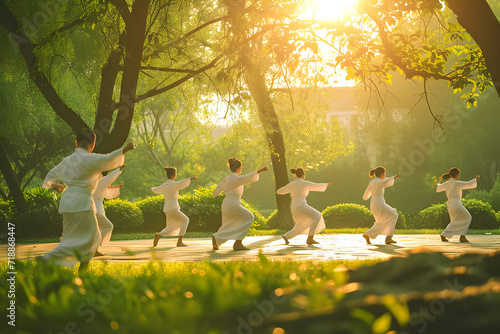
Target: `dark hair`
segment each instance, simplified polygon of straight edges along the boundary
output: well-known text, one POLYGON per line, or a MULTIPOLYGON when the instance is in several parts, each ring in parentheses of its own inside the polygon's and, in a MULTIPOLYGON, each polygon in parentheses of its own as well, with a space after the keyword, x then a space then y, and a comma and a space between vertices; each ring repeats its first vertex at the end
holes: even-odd
POLYGON ((85 128, 81 130, 76 134, 76 138, 77 146, 79 147, 86 148, 90 147, 94 143, 96 136, 94 132, 88 128, 85 128))
POLYGON ((167 174, 167 178, 170 179, 172 179, 173 176, 177 174, 176 168, 174 167, 165 167, 165 170, 167 174))
POLYGON ((454 167, 452 168, 450 168, 449 172, 441 175, 439 178, 439 181, 443 179, 446 180, 447 180, 451 178, 455 178, 456 176, 460 174, 460 170, 458 168, 454 167))
POLYGON ((384 167, 380 166, 379 166, 374 169, 372 169, 369 173, 369 177, 371 178, 375 176, 378 177, 385 173, 386 171, 384 167))
POLYGON ((305 172, 303 168, 298 168, 294 169, 290 169, 290 172, 298 178, 300 178, 305 175, 305 172))
POLYGON ((230 172, 235 172, 240 166, 241 168, 242 162, 235 158, 230 158, 227 163, 229 168, 232 171, 230 172))

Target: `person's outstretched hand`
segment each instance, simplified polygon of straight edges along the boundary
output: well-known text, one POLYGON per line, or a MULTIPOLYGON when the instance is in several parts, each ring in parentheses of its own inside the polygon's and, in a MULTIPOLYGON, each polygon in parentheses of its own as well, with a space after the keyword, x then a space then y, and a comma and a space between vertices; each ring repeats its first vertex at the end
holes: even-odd
POLYGON ((133 142, 129 142, 123 149, 123 152, 124 154, 131 150, 135 149, 135 144, 133 142))

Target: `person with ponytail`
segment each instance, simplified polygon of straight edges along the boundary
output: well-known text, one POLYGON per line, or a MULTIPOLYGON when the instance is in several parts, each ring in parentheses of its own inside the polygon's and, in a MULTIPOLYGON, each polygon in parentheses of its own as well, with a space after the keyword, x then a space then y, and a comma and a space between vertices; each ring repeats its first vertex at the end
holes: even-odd
POLYGON ((472 219, 471 215, 463 205, 461 201, 463 189, 472 189, 477 187, 477 180, 481 177, 478 175, 473 179, 469 181, 459 181, 460 175, 460 169, 453 167, 439 178, 437 186, 437 192, 445 191, 448 199, 447 206, 450 218, 450 222, 441 234, 441 241, 448 242, 448 239, 456 235, 460 235, 460 242, 469 242, 465 236, 472 219))
POLYGON ((151 191, 157 194, 163 194, 165 199, 163 211, 164 211, 166 218, 166 227, 161 231, 155 234, 153 242, 153 247, 156 247, 161 237, 174 236, 178 236, 177 247, 183 247, 188 246, 183 243, 183 237, 187 229, 189 223, 189 219, 185 214, 180 211, 180 207, 178 203, 178 191, 189 186, 192 180, 198 180, 198 177, 187 178, 180 181, 176 181, 177 171, 175 167, 166 167, 165 169, 168 180, 158 187, 150 188, 151 191))
POLYGON ((385 188, 392 186, 395 179, 400 177, 399 173, 394 176, 386 178, 386 169, 380 166, 371 170, 368 176, 373 179, 369 184, 362 198, 367 201, 371 196, 370 209, 375 219, 375 223, 368 231, 363 234, 367 244, 371 244, 370 239, 374 239, 379 235, 386 235, 385 244, 397 243, 392 238, 397 220, 398 220, 398 214, 395 209, 386 204, 384 196, 385 188))
POLYGON ((220 245, 229 240, 235 240, 233 247, 234 250, 248 250, 241 242, 250 228, 254 220, 254 215, 248 210, 242 206, 241 199, 245 185, 251 183, 258 181, 260 173, 268 170, 268 166, 245 175, 241 175, 242 169, 242 162, 235 158, 228 159, 227 165, 232 173, 222 180, 215 189, 213 193, 214 197, 218 196, 223 192, 226 194, 222 204, 222 224, 218 231, 212 235, 213 250, 218 250, 220 245))
POLYGON ((323 217, 320 212, 307 204, 306 199, 310 191, 324 192, 328 186, 332 186, 332 183, 314 183, 309 181, 305 181, 305 172, 303 168, 290 169, 290 171, 296 178, 296 180, 289 183, 275 192, 279 195, 284 195, 290 193, 292 200, 291 205, 291 209, 295 224, 292 230, 283 235, 282 237, 287 245, 289 244, 289 240, 297 235, 302 234, 308 235, 307 244, 318 244, 318 242, 314 240, 314 235, 326 227, 323 217))

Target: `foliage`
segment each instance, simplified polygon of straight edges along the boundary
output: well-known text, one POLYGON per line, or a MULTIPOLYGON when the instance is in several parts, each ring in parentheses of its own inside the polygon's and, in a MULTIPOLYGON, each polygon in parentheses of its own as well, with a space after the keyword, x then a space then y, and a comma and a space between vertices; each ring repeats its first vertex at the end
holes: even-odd
MULTIPOLYGON (((450 222, 450 218, 448 212, 446 203, 445 203, 431 205, 431 206, 420 211, 418 215, 411 219, 407 223, 407 228, 415 228, 419 229, 432 228, 439 228, 444 229, 450 222)), ((472 220, 470 228, 475 229, 498 229, 500 226, 500 222, 497 220, 495 211, 493 211, 490 204, 479 200, 471 199, 462 199, 462 203, 472 216, 472 220)))
POLYGON ((344 203, 328 207, 322 212, 327 228, 351 228, 362 227, 367 228, 372 226, 374 221, 373 216, 368 208, 362 205, 349 203, 344 203))
MULTIPOLYGON (((182 212, 187 215, 190 220, 188 228, 188 231, 201 232, 216 232, 220 226, 222 220, 221 207, 224 196, 212 197, 215 186, 208 187, 199 187, 193 191, 192 195, 181 195, 178 199, 182 212)), ((162 195, 158 195, 137 202, 136 205, 142 210, 144 217, 144 232, 157 232, 165 227, 165 216, 163 209, 164 199, 162 195)), ((258 229, 265 228, 265 218, 254 208, 246 202, 242 200, 242 205, 253 213, 255 218, 252 228, 258 229)))
POLYGON ((39 206, 30 208, 29 210, 21 214, 16 214, 11 221, 16 225, 16 236, 19 238, 31 238, 35 237, 38 238, 60 236, 62 235, 62 216, 58 211, 58 204, 46 204, 39 206))
POLYGON ((477 190, 479 189, 474 189, 467 193, 465 198, 470 199, 474 199, 489 203, 492 207, 492 209, 496 211, 500 211, 500 177, 497 176, 493 185, 493 187, 489 192, 483 189, 477 190))
POLYGON ((118 233, 140 231, 144 220, 142 212, 137 205, 120 199, 114 199, 110 200, 104 200, 104 208, 106 213, 106 217, 113 223, 114 227, 113 231, 118 233))
MULTIPOLYGON (((216 262, 190 263, 152 262, 137 264, 108 264, 98 261, 92 261, 88 272, 76 276, 73 270, 30 261, 16 263, 18 284, 16 290, 17 330, 23 332, 60 332, 69 321, 83 332, 147 332, 156 333, 160 332, 209 333, 217 334, 254 331, 267 333, 278 327, 289 333, 342 333, 351 332, 371 334, 376 326, 382 334, 389 331, 412 332, 421 328, 422 310, 436 310, 436 303, 441 302, 446 306, 433 321, 425 322, 427 333, 460 332, 459 328, 469 328, 471 321, 482 333, 493 332, 498 328, 497 306, 500 301, 498 286, 500 255, 466 254, 452 260, 439 253, 417 253, 383 262, 379 260, 331 261, 316 262, 304 261, 270 261, 261 254, 259 262, 216 262), (457 312, 467 312, 467 317, 457 317, 457 312), (443 288, 450 292, 443 298, 443 288)), ((9 270, 6 262, 1 262, 0 272, 4 277, 9 270)), ((0 293, 6 296, 10 285, 4 283, 0 288, 0 293)))

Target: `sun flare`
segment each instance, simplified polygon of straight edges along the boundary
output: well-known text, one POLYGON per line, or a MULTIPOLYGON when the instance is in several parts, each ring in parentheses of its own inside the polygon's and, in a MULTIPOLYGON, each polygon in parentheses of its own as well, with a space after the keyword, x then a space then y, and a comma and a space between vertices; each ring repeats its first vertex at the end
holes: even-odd
POLYGON ((311 18, 318 21, 330 21, 343 20, 348 17, 353 13, 355 4, 359 0, 308 0, 307 11, 307 15, 311 18))

